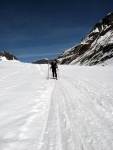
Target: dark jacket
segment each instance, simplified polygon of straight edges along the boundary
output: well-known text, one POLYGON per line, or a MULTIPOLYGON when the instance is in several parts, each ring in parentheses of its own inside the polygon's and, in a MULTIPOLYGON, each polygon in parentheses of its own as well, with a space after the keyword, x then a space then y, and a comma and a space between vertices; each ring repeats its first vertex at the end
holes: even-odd
POLYGON ((57 63, 56 61, 52 61, 51 64, 51 65, 52 70, 56 70, 54 69, 58 68, 57 63))

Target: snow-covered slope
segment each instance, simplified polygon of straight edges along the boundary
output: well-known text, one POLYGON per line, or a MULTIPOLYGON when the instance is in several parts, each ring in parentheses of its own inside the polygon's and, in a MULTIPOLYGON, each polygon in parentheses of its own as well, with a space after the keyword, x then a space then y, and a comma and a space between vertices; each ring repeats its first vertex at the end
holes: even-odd
MULTIPOLYGON (((59 72, 60 78, 57 80, 51 79, 47 80, 48 69, 48 65, 41 65, 18 63, 0 62, 0 150, 113 150, 113 83, 113 70, 112 66, 108 66, 102 67, 103 66, 88 67, 84 66, 78 67, 70 65, 66 66, 59 66, 59 72)), ((50 75, 51 78, 51 72, 50 75)))
POLYGON ((102 63, 106 64, 105 62, 112 58, 113 58, 113 13, 110 13, 103 19, 98 23, 96 24, 92 30, 79 44, 68 50, 67 50, 61 55, 58 58, 62 65, 63 64, 70 64, 85 65, 89 65, 104 64, 102 63))

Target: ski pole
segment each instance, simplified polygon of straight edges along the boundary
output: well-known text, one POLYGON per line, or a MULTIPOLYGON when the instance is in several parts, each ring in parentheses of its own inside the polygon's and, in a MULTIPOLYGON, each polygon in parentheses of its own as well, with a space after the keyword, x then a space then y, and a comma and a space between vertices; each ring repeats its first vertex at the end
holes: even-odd
POLYGON ((59 73, 59 69, 57 67, 58 73, 58 78, 60 78, 59 73))
POLYGON ((48 61, 48 80, 49 78, 49 59, 48 61))

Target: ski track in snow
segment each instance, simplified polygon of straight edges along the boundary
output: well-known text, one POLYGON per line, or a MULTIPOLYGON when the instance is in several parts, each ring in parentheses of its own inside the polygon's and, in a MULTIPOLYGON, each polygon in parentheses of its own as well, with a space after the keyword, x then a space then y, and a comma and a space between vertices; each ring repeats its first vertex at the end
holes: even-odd
POLYGON ((64 66, 59 66, 60 79, 56 80, 47 79, 48 69, 47 65, 39 65, 19 63, 13 63, 1 62, 0 67, 1 72, 0 73, 0 150, 113 150, 113 91, 112 93, 113 85, 113 74, 112 67, 86 67, 64 66), (99 77, 97 73, 101 73, 99 77))

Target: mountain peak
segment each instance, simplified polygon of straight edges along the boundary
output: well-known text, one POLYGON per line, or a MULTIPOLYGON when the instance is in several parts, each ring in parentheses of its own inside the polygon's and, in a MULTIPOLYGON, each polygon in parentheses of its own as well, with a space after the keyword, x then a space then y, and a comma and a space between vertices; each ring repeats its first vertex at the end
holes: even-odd
POLYGON ((71 48, 67 51, 66 51, 58 57, 59 60, 61 64, 68 64, 89 65, 93 65, 100 64, 113 57, 113 13, 109 13, 108 15, 95 25, 88 35, 77 45, 71 48))
POLYGON ((5 51, 1 52, 0 53, 0 60, 18 60, 18 58, 10 53, 5 51))

